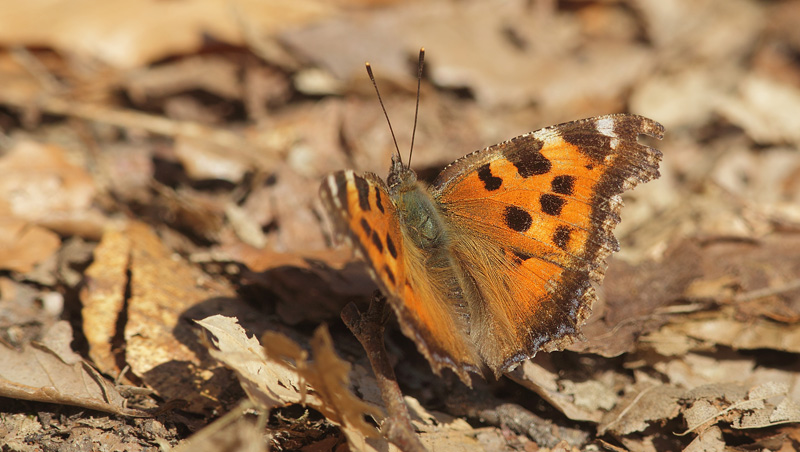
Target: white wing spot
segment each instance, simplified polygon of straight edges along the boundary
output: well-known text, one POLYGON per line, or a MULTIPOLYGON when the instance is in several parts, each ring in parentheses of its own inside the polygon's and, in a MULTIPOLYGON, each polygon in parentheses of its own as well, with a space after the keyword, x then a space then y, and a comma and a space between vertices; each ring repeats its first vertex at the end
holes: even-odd
POLYGON ((607 117, 597 119, 596 123, 596 127, 597 131, 604 135, 609 137, 616 138, 616 135, 614 131, 614 123, 613 118, 607 117))
POLYGON ((336 208, 341 209, 342 207, 341 203, 338 196, 338 188, 335 182, 335 178, 331 175, 327 180, 328 188, 331 194, 331 199, 336 208))

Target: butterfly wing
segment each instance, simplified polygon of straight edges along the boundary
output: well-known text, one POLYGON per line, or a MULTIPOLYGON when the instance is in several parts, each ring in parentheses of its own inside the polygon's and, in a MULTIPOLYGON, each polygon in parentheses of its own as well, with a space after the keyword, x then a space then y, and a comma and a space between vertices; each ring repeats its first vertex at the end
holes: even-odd
POLYGON ((601 281, 607 266, 606 257, 619 248, 612 231, 620 219, 621 193, 638 184, 658 177, 659 151, 637 143, 638 136, 644 134, 661 139, 664 127, 653 121, 637 115, 608 115, 554 126, 530 133, 468 155, 445 168, 434 183, 432 193, 452 229, 454 256, 475 284, 470 302, 470 335, 487 365, 498 375, 522 360, 532 357, 540 349, 550 350, 562 348, 579 336, 579 327, 589 315, 595 296, 591 283, 601 281))
POLYGON ((341 171, 329 175, 320 187, 321 198, 338 234, 351 240, 357 254, 367 261, 369 271, 397 315, 404 334, 413 340, 422 354, 427 358, 436 373, 445 367, 452 368, 466 384, 470 386, 469 371, 479 372, 481 361, 476 350, 465 333, 462 320, 458 318, 440 278, 436 278, 425 265, 422 251, 405 238, 396 207, 383 180, 371 173, 358 175, 351 171, 341 171))

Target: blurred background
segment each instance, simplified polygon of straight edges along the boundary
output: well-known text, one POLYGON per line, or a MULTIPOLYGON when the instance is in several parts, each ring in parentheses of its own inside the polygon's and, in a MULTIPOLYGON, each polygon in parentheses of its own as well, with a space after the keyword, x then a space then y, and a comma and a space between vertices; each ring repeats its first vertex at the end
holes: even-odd
MULTIPOLYGON (((800 0, 594 0, 429 1, 357 0, 115 0, 0 1, 0 305, 2 340, 17 346, 41 337, 55 322, 67 320, 76 332, 74 348, 112 378, 122 370, 119 349, 139 333, 124 333, 116 317, 104 323, 108 335, 91 338, 86 286, 99 244, 109 232, 144 223, 168 258, 175 253, 225 288, 225 298, 251 300, 251 320, 263 315, 274 323, 253 330, 280 329, 302 342, 313 325, 330 321, 336 340, 339 310, 350 299, 366 300, 374 287, 346 250, 333 250, 318 199, 319 183, 328 172, 346 168, 386 175, 394 145, 363 64, 371 62, 402 153, 410 146, 417 84, 417 53, 426 48, 413 166, 428 181, 446 164, 475 150, 548 125, 607 113, 630 112, 650 117, 666 126, 664 141, 646 141, 663 152, 662 177, 627 194, 617 235, 621 242, 585 342, 564 356, 619 357, 604 372, 622 376, 600 381, 619 392, 647 380, 687 390, 739 374, 747 389, 769 380, 785 383, 787 400, 800 400, 796 371, 755 375, 755 368, 796 369, 800 347, 800 149, 800 0), (94 348, 114 338, 117 348, 99 352, 94 348), (729 369, 713 377, 699 369, 729 369), (736 372, 724 363, 749 363, 736 372)), ((539 381, 521 389, 493 388, 494 403, 533 396, 526 409, 556 404, 560 422, 582 421, 569 447, 584 447, 595 439, 633 450, 678 450, 701 438, 719 446, 793 437, 781 450, 795 450, 800 433, 770 425, 757 435, 731 430, 729 424, 678 438, 668 432, 690 430, 691 421, 649 413, 640 418, 661 422, 654 432, 602 419, 619 402, 575 412, 554 402, 563 384, 547 397, 539 381)), ((441 392, 420 389, 431 384, 417 355, 418 373, 400 383, 424 404, 481 425, 476 414, 448 407, 441 392)), ((128 383, 150 387, 163 401, 174 398, 146 376, 152 364, 133 365, 128 383)), ((175 445, 214 416, 170 421, 164 425, 193 425, 162 436, 175 445)), ((502 447, 524 450, 534 433, 518 433, 517 444, 500 434, 502 447)), ((339 338, 338 351, 356 362, 359 348, 339 338)), ((206 402, 190 402, 190 413, 227 410, 206 402)), ((270 443, 288 450, 318 444, 301 435, 298 443, 270 443)), ((395 333, 394 353, 415 348, 395 333)), ((188 302, 173 308, 176 320, 194 305, 188 302)), ((118 303, 109 311, 120 313, 131 306, 118 303)), ((129 242, 122 261, 136 255, 129 242)), ((589 372, 582 382, 601 377, 589 372)), ((516 380, 536 381, 527 373, 516 380)), ((567 377, 552 369, 554 379, 567 377)))

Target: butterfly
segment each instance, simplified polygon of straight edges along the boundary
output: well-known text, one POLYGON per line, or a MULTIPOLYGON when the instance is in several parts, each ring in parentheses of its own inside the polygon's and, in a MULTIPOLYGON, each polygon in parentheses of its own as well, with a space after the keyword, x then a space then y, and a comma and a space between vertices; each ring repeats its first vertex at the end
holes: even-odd
POLYGON ((640 134, 661 139, 665 128, 653 120, 633 114, 613 114, 564 123, 534 131, 472 153, 446 166, 431 185, 419 181, 415 172, 394 154, 386 182, 373 173, 358 174, 349 170, 332 173, 321 183, 320 196, 337 235, 352 243, 356 253, 366 260, 369 272, 395 312, 403 333, 414 341, 436 374, 449 367, 470 387, 470 372, 482 375, 487 368, 497 377, 540 351, 560 350, 581 337, 580 327, 589 316, 596 294, 592 284, 602 282, 609 255, 620 248, 612 232, 620 220, 621 192, 659 176, 658 167, 662 153, 637 141, 640 134))

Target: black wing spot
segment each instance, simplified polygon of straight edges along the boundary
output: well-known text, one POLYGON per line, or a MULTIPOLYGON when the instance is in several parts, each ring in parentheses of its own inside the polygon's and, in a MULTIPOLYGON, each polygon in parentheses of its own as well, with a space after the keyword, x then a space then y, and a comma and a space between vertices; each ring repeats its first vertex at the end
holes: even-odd
POLYGON ((570 175, 562 175, 554 178, 551 183, 551 188, 553 192, 566 195, 572 195, 574 191, 575 177, 570 175))
POLYGON ((540 196, 540 205, 543 212, 549 215, 553 216, 557 216, 561 214, 565 201, 564 199, 558 196, 551 194, 544 194, 540 196))
POLYGON ((518 172, 524 179, 535 175, 540 175, 548 173, 552 167, 552 163, 537 150, 527 150, 527 149, 522 152, 518 152, 510 157, 510 161, 514 164, 518 172))
POLYGON ((504 217, 507 226, 516 231, 521 232, 525 232, 532 226, 532 217, 527 211, 515 206, 507 206, 505 210, 504 217))
POLYGON ((374 245, 378 250, 381 254, 383 252, 384 246, 380 238, 376 232, 371 235, 371 239, 374 245))
POLYGON ((570 240, 572 231, 568 226, 561 225, 556 228, 552 238, 555 245, 563 250, 567 251, 567 246, 570 240))
POLYGON ((360 208, 364 211, 370 211, 369 196, 369 184, 367 180, 359 176, 355 176, 355 183, 357 191, 359 203, 360 208))
POLYGON ((486 190, 491 191, 497 190, 501 187, 502 183, 502 178, 492 175, 490 166, 489 162, 479 168, 478 172, 478 176, 480 180, 484 183, 486 190))
POLYGON ((386 246, 391 256, 395 259, 397 258, 398 254, 397 255, 397 250, 393 241, 389 235, 387 233, 386 238, 386 246))
POLYGON ((372 233, 372 229, 369 223, 365 218, 361 218, 360 223, 362 228, 367 236, 370 236, 372 233))
POLYGON ((384 271, 386 275, 386 276, 390 281, 393 286, 396 284, 396 279, 394 274, 388 266, 384 266, 384 271))
POLYGON ((382 201, 380 189, 377 185, 373 188, 375 188, 374 192, 375 192, 376 205, 378 209, 381 213, 385 213, 384 208, 382 205, 382 201))

